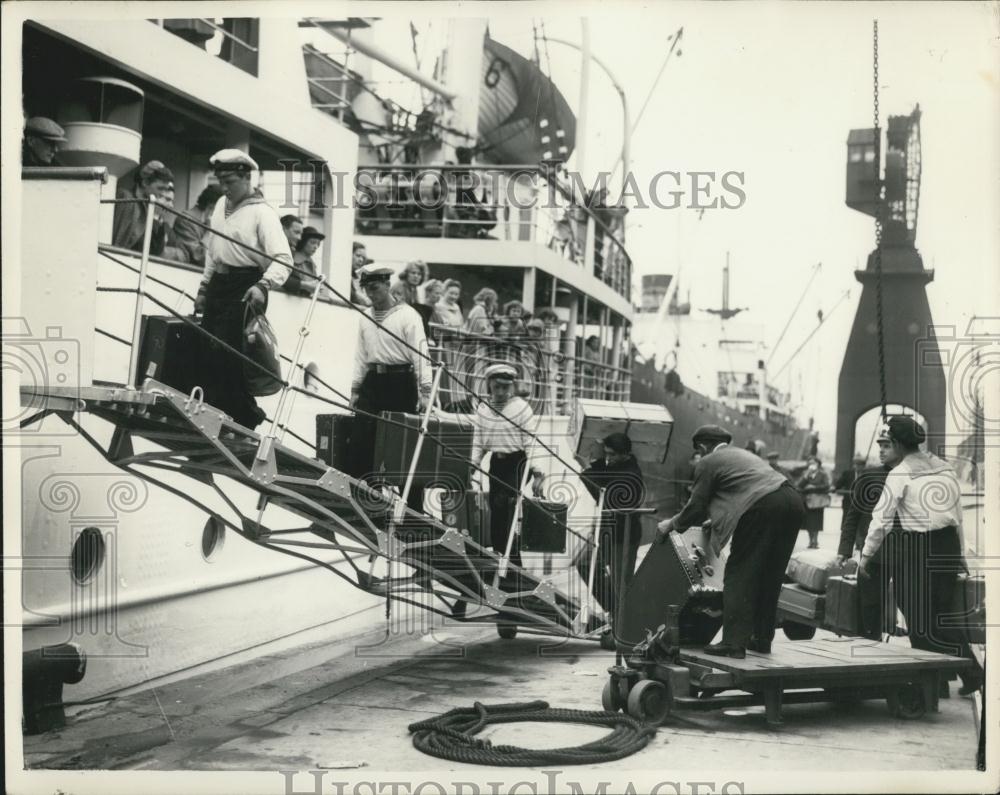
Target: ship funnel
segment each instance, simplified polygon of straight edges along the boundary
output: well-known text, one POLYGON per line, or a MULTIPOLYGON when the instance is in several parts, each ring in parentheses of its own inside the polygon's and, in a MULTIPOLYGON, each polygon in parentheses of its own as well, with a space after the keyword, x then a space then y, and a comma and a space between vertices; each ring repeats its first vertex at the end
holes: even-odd
POLYGON ((144 104, 144 92, 137 87, 120 79, 107 77, 85 77, 72 82, 58 114, 58 122, 64 128, 68 141, 60 147, 59 158, 68 166, 106 167, 110 175, 117 179, 135 168, 139 164, 144 104))

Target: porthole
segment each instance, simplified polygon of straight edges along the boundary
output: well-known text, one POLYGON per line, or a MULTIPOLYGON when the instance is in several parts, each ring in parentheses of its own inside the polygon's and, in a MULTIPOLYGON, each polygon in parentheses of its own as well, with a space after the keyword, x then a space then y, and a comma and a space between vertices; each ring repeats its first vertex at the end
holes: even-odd
POLYGON ((202 553, 205 560, 210 560, 219 553, 223 546, 225 537, 225 526, 219 518, 211 515, 207 520, 203 531, 201 545, 202 553))
POLYGON ((79 535, 73 545, 71 556, 71 565, 73 578, 79 584, 83 584, 90 580, 103 563, 106 553, 106 545, 102 532, 97 527, 86 527, 79 535))

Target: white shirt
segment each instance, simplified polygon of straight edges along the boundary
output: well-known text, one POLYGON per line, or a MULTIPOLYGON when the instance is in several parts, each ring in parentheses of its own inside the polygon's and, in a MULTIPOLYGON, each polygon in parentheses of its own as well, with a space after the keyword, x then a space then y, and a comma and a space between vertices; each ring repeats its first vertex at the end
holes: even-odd
POLYGON ((523 398, 514 395, 498 411, 487 401, 480 402, 474 415, 474 433, 471 460, 474 465, 478 465, 486 452, 508 453, 527 449, 530 443, 531 422, 534 417, 531 407, 523 398), (527 429, 522 431, 517 426, 527 429))
POLYGON ((239 245, 217 235, 210 234, 206 252, 202 284, 207 284, 216 269, 216 262, 234 268, 254 268, 263 272, 262 278, 272 287, 280 287, 291 273, 292 255, 277 213, 257 192, 246 198, 232 209, 228 207, 228 199, 224 196, 218 200, 211 216, 210 224, 212 229, 240 241, 243 245, 239 245), (280 262, 272 261, 270 257, 276 257, 280 262))
POLYGON ((863 552, 863 556, 872 556, 880 547, 886 535, 892 528, 897 516, 904 531, 926 532, 952 526, 960 530, 962 521, 961 487, 952 467, 931 453, 918 452, 907 455, 888 475, 868 529, 863 552))
POLYGON ((429 397, 432 384, 431 368, 427 359, 428 347, 421 317, 410 305, 399 303, 390 308, 381 320, 381 327, 375 324, 374 308, 369 308, 364 311, 365 318, 361 318, 352 381, 352 393, 358 392, 370 364, 410 364, 413 368, 421 396, 429 397), (399 340, 404 340, 413 350, 399 340), (391 333, 385 333, 382 327, 391 333))

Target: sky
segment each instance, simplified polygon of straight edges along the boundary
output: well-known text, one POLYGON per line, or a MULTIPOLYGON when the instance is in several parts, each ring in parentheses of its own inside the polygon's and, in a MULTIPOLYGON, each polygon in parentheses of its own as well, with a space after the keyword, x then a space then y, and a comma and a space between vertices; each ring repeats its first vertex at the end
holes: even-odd
MULTIPOLYGON (((817 324, 817 309, 828 313, 846 289, 852 290, 777 383, 800 390, 831 453, 836 421, 837 378, 860 292, 852 270, 863 266, 874 243, 874 221, 844 204, 846 141, 849 129, 873 126, 872 19, 879 17, 879 90, 883 126, 887 115, 906 115, 920 103, 923 168, 917 243, 926 267, 937 271, 928 291, 934 322, 965 330, 972 314, 1000 314, 997 272, 1000 259, 1000 20, 996 4, 794 4, 748 3, 643 5, 626 3, 610 15, 590 16, 591 46, 624 86, 635 118, 666 56, 670 34, 683 25, 682 55, 671 59, 632 138, 632 170, 641 186, 659 171, 743 171, 746 203, 736 210, 632 209, 626 239, 638 274, 679 271, 696 307, 719 305, 721 268, 731 253, 733 305, 751 307, 742 318, 765 325, 765 341, 774 345, 818 262, 823 265, 772 361, 779 369, 817 324)), ((592 67, 587 140, 588 180, 613 166, 622 145, 620 103, 607 77, 592 67)), ((561 45, 549 44, 553 77, 574 109, 579 101, 579 53, 561 45)), ((532 48, 531 19, 490 19, 492 36, 525 52, 532 48)), ((581 41, 579 18, 543 16, 547 36, 581 41)))

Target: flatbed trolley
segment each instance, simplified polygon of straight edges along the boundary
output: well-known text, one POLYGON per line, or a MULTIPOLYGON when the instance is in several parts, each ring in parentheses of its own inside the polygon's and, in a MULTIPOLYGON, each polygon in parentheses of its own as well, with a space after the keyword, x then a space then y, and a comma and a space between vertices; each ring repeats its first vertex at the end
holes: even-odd
POLYGON ((606 710, 622 710, 639 719, 660 725, 675 711, 735 708, 764 704, 767 724, 773 727, 782 725, 782 705, 790 703, 845 702, 884 698, 892 716, 904 719, 918 719, 928 711, 937 712, 939 683, 972 664, 967 659, 859 638, 827 639, 776 644, 769 655, 748 651, 744 660, 707 655, 702 648, 676 644, 678 607, 669 607, 668 623, 624 660, 609 669, 610 676, 601 699, 606 710))

